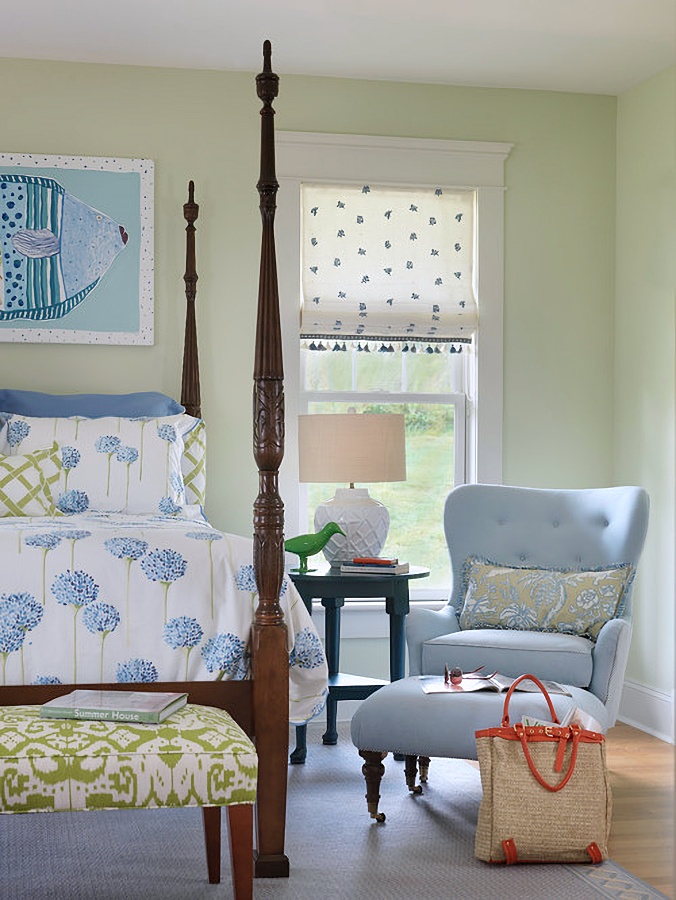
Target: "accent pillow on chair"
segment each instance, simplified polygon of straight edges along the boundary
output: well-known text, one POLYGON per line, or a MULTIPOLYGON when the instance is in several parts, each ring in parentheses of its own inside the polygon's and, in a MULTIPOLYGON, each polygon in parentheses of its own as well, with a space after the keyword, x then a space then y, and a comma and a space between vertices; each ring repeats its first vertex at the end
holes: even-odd
POLYGON ((563 570, 534 567, 526 568, 504 566, 471 557, 465 561, 465 596, 459 619, 461 629, 494 628, 575 634, 595 640, 602 626, 611 619, 622 614, 623 600, 634 573, 632 565, 621 565, 585 571, 575 569, 563 570))

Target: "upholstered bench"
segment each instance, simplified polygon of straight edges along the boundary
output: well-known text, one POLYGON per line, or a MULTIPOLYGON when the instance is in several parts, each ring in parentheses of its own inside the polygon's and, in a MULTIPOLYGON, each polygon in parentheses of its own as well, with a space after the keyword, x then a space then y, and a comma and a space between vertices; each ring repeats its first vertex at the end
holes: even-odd
MULTIPOLYGON (((405 760, 405 776, 408 789, 416 794, 423 791, 416 780, 419 765, 421 782, 426 782, 430 757, 477 759, 475 732, 480 729, 499 726, 502 722, 505 693, 486 691, 450 695, 424 692, 419 677, 415 676, 387 684, 362 702, 351 720, 351 739, 364 761, 362 769, 366 782, 368 810, 372 818, 382 823, 386 816, 378 810, 379 788, 384 770, 382 761, 389 752, 403 755, 405 760)), ((579 707, 601 723, 605 723, 605 709, 600 699, 586 690, 566 685, 571 695, 552 694, 551 698, 560 721, 572 707, 579 707)), ((551 717, 544 697, 541 693, 517 692, 510 699, 510 721, 520 721, 523 714, 549 721, 551 717)))
POLYGON ((258 768, 256 750, 247 736, 224 710, 189 704, 158 725, 40 718, 39 706, 0 707, 0 812, 9 813, 195 806, 202 807, 209 882, 220 882, 221 806, 227 806, 234 893, 237 900, 253 896, 253 804, 255 800, 258 768))

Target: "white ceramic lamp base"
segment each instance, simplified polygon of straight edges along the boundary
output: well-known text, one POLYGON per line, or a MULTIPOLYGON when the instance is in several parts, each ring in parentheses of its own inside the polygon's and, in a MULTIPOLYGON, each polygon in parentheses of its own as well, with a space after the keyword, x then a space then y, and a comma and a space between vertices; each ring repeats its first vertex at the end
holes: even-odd
POLYGON ((379 555, 385 543, 389 529, 390 519, 387 507, 370 497, 368 489, 362 488, 337 489, 334 497, 317 507, 314 518, 315 531, 318 531, 331 521, 336 522, 345 533, 345 537, 338 534, 333 536, 325 546, 323 552, 325 557, 330 564, 356 557, 373 556, 379 555))

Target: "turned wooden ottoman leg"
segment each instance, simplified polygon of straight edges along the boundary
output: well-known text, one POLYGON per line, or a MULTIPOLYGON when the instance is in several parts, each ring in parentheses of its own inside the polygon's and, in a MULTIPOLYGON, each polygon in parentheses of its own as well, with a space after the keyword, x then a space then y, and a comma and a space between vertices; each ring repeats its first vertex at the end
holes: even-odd
POLYGON ((370 816, 380 823, 384 822, 386 817, 384 813, 378 812, 378 803, 380 798, 379 789, 383 774, 385 770, 382 761, 387 755, 387 752, 359 750, 359 755, 365 760, 362 769, 366 782, 366 795, 367 805, 370 816))
POLYGON ((427 783, 428 779, 428 775, 430 763, 430 757, 424 756, 420 756, 419 759, 420 783, 427 783))
POLYGON ((417 755, 405 755, 405 780, 409 791, 415 794, 422 794, 422 788, 420 785, 416 785, 417 765, 417 755))

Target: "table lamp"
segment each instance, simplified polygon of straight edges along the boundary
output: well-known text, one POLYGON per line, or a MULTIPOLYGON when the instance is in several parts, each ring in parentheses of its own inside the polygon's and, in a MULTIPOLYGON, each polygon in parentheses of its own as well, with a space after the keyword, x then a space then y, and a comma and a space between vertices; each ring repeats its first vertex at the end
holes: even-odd
POLYGON ((386 541, 390 521, 389 512, 383 504, 371 498, 367 488, 355 488, 355 483, 402 481, 406 479, 405 438, 405 420, 402 414, 360 413, 349 412, 345 414, 325 414, 303 415, 299 417, 299 463, 300 481, 308 483, 348 483, 350 488, 337 488, 333 498, 319 505, 314 514, 314 528, 318 531, 331 522, 337 522, 345 535, 335 534, 323 548, 324 555, 331 565, 357 557, 371 557, 379 555, 386 541))

